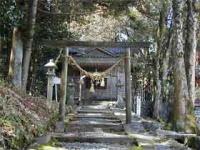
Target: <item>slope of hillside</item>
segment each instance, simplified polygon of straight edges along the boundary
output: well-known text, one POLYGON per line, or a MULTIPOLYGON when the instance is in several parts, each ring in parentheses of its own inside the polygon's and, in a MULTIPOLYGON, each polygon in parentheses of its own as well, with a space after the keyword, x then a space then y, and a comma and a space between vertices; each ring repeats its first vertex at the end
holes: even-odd
POLYGON ((50 130, 53 128, 52 124, 57 118, 57 112, 55 111, 57 106, 52 106, 52 108, 49 106, 45 98, 40 98, 32 97, 27 95, 21 94, 16 90, 12 90, 12 89, 0 86, 0 148, 3 147, 3 148, 12 149, 21 149, 28 145, 34 138, 43 134, 48 130, 50 130))

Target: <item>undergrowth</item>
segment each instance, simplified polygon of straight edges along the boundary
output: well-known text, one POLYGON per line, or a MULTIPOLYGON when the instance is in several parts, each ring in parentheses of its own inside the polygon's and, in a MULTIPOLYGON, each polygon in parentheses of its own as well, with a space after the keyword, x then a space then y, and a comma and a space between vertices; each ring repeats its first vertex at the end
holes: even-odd
POLYGON ((31 97, 26 95, 21 95, 15 91, 9 88, 4 87, 2 86, 2 82, 0 80, 0 133, 2 140, 1 142, 0 140, 0 148, 1 146, 7 149, 21 150, 22 149, 31 143, 34 138, 43 134, 48 130, 50 130, 54 127, 52 126, 58 117, 57 116, 57 112, 55 111, 56 109, 49 108, 46 99, 36 98, 31 97))

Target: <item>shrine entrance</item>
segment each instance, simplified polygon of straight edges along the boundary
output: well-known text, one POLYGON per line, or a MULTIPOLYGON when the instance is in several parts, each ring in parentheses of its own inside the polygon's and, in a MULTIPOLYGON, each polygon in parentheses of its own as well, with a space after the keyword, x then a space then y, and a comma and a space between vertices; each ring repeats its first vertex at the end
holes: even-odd
MULTIPOLYGON (((68 72, 68 65, 72 65, 74 67, 79 70, 80 74, 79 95, 79 101, 81 101, 82 95, 85 93, 81 93, 81 81, 85 78, 89 79, 90 84, 89 88, 90 92, 94 92, 96 86, 98 85, 102 87, 106 84, 106 76, 112 72, 118 65, 123 64, 124 69, 122 70, 124 71, 125 93, 124 91, 125 97, 126 119, 127 124, 131 123, 132 100, 131 76, 131 54, 137 52, 141 49, 148 49, 152 43, 148 42, 98 42, 74 41, 65 41, 61 40, 63 41, 47 41, 43 42, 43 44, 49 47, 63 48, 63 62, 61 78, 61 93, 60 97, 59 106, 60 121, 64 121, 65 115, 66 110, 65 109, 67 94, 68 72), (78 60, 73 57, 69 55, 69 48, 75 48, 73 49, 84 48, 97 48, 104 52, 106 52, 99 48, 119 48, 121 49, 122 55, 114 58, 114 63, 104 70, 91 72, 86 70, 81 67, 78 60)), ((105 64, 108 64, 113 58, 110 53, 109 55, 111 56, 106 58, 107 62, 105 62, 105 59, 103 60, 105 64)), ((50 93, 46 95, 51 95, 48 97, 52 97, 52 92, 48 92, 50 93)), ((98 60, 93 59, 92 62, 93 63, 98 60)), ((88 58, 84 59, 82 61, 86 61, 87 59, 88 58)), ((51 91, 51 86, 50 89, 51 91)))

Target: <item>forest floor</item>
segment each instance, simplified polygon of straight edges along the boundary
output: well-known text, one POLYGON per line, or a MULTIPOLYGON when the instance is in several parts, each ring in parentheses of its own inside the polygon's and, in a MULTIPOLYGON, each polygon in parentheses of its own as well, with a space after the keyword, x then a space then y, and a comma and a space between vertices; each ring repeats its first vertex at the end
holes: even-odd
MULTIPOLYGON (((81 150, 133 150, 172 150, 176 149, 180 150, 189 149, 189 148, 173 139, 173 138, 158 134, 162 127, 158 122, 151 120, 146 120, 136 116, 133 113, 132 123, 128 125, 124 125, 125 123, 125 110, 116 108, 111 104, 107 102, 95 103, 94 104, 86 105, 78 108, 75 113, 69 114, 66 118, 66 124, 64 133, 56 133, 54 132, 49 134, 51 141, 42 145, 34 149, 43 150, 81 150)), ((33 150, 34 148, 29 149, 33 150)))
POLYGON ((21 93, 16 89, 9 88, 5 86, 0 86, 0 149, 18 149, 22 150, 25 147, 31 143, 34 138, 43 134, 48 130, 50 130, 53 128, 52 126, 55 121, 57 116, 57 112, 55 111, 57 106, 55 105, 50 106, 45 98, 28 96, 28 95, 21 93))

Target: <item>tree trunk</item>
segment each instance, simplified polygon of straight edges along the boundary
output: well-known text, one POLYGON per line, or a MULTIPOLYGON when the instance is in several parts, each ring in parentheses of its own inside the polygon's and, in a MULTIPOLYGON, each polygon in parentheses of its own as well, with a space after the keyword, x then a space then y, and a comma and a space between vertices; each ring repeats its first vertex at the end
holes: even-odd
POLYGON ((159 119, 160 119, 161 103, 161 84, 160 75, 161 69, 160 71, 161 66, 160 62, 161 58, 161 53, 163 46, 164 35, 165 25, 165 20, 167 9, 166 2, 163 2, 162 4, 162 8, 160 12, 159 27, 158 26, 157 41, 157 49, 156 66, 156 75, 155 79, 156 83, 156 91, 154 107, 154 118, 159 119))
MULTIPOLYGON (((3 60, 2 55, 2 49, 3 45, 2 47, 3 42, 2 44, 2 38, 0 33, 0 61, 1 65, 0 63, 0 68, 2 68, 2 58, 3 60)), ((3 73, 1 71, 0 76, 1 77, 3 73)))
POLYGON ((18 27, 14 27, 13 31, 12 44, 11 52, 10 57, 9 74, 10 79, 12 83, 15 87, 21 88, 22 84, 22 66, 23 50, 23 44, 22 40, 21 33, 20 29, 18 27))
POLYGON ((186 119, 186 132, 192 133, 191 132, 195 133, 197 130, 197 126, 195 116, 193 112, 194 109, 193 106, 195 98, 195 68, 196 56, 197 38, 197 12, 195 7, 197 2, 192 0, 187 0, 187 6, 188 10, 187 11, 186 32, 185 56, 185 66, 187 81, 188 88, 188 92, 189 98, 186 104, 186 114, 187 112, 186 119))
POLYGON ((167 44, 166 49, 163 56, 162 70, 162 74, 161 77, 162 75, 161 79, 162 77, 161 88, 161 96, 163 101, 165 101, 167 99, 167 95, 168 93, 166 91, 168 87, 166 87, 168 74, 169 70, 169 63, 170 59, 169 58, 171 54, 172 44, 172 40, 173 38, 170 32, 169 34, 168 40, 167 44))
POLYGON ((2 48, 3 46, 1 34, 0 35, 0 59, 2 55, 2 48))
POLYGON ((197 38, 197 22, 196 13, 194 10, 193 5, 194 7, 193 0, 187 0, 187 5, 188 9, 187 14, 188 12, 187 17, 186 27, 187 31, 186 35, 185 58, 185 63, 187 80, 189 97, 191 102, 191 104, 193 104, 195 97, 195 66, 196 56, 197 38))
POLYGON ((64 56, 65 56, 63 61, 63 65, 61 79, 61 89, 59 107, 59 120, 63 122, 64 122, 66 110, 65 111, 66 107, 65 109, 66 105, 67 93, 68 77, 68 60, 69 52, 69 48, 66 47, 64 51, 64 56))
POLYGON ((188 99, 188 90, 186 78, 185 65, 184 60, 183 41, 183 24, 182 13, 184 2, 183 0, 173 0, 173 49, 172 54, 174 58, 173 70, 174 82, 174 95, 173 104, 172 117, 172 121, 174 129, 180 131, 185 129, 185 122, 186 108, 186 103, 188 99))
MULTIPOLYGON (((160 98, 161 94, 161 82, 159 78, 159 71, 160 70, 156 70, 156 79, 155 77, 156 83, 155 99, 154 108, 154 113, 153 111, 154 118, 159 119, 160 119, 160 115, 161 105, 161 96, 160 98)), ((158 69, 159 66, 157 62, 157 67, 156 68, 158 69)))
POLYGON ((36 18, 37 8, 38 0, 30 0, 30 6, 29 10, 30 9, 28 17, 27 32, 26 45, 24 54, 23 65, 23 89, 26 91, 27 82, 28 78, 29 68, 31 56, 32 48, 33 38, 35 30, 34 27, 35 29, 36 18))
POLYGON ((34 49, 34 54, 32 56, 32 60, 30 65, 31 65, 30 69, 31 67, 29 74, 30 74, 29 77, 30 79, 28 83, 27 82, 27 86, 29 87, 29 92, 37 93, 38 92, 36 88, 35 89, 36 85, 36 77, 38 64, 37 61, 37 56, 39 56, 38 51, 37 53, 37 49, 38 48, 34 49))

